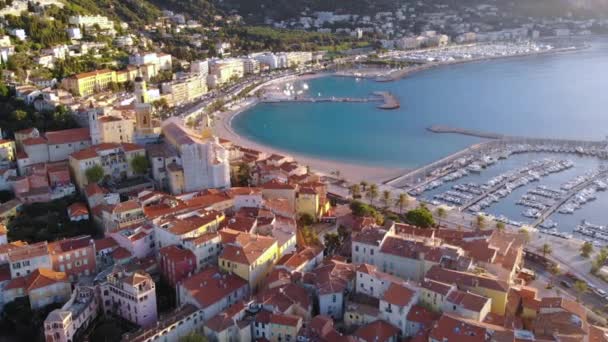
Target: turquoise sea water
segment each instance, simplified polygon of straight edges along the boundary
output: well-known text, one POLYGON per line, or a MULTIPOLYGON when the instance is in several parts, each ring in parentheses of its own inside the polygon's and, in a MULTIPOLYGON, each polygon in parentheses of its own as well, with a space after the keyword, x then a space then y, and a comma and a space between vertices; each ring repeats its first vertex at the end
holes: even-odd
POLYGON ((378 110, 375 103, 293 103, 261 104, 236 117, 232 123, 236 132, 261 143, 289 151, 322 158, 379 166, 402 167, 416 167, 445 156, 480 140, 475 138, 455 135, 439 135, 428 132, 425 128, 436 124, 516 135, 592 139, 603 139, 608 133, 608 40, 596 40, 590 49, 574 52, 497 60, 441 67, 421 72, 399 81, 386 83, 349 78, 325 77, 307 81, 310 95, 365 97, 374 91, 387 90, 395 94, 403 107, 393 111, 378 110))

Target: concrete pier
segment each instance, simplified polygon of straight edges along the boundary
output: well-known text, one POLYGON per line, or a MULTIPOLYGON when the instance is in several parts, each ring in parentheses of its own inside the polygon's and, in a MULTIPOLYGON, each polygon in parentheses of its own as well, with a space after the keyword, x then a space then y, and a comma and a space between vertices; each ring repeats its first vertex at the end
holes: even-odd
POLYGON ((374 92, 374 95, 381 96, 385 103, 377 107, 380 109, 391 110, 400 108, 400 104, 396 97, 392 94, 389 92, 384 92, 376 91, 378 92, 374 92))
POLYGON ((517 146, 529 146, 530 148, 526 151, 518 151, 513 153, 537 152, 560 153, 571 153, 594 156, 601 159, 608 159, 608 141, 594 141, 548 138, 514 137, 505 137, 501 139, 494 139, 476 144, 447 156, 443 158, 385 182, 386 185, 389 185, 409 191, 438 179, 455 170, 450 168, 450 165, 458 159, 473 156, 481 156, 494 153, 498 151, 505 151, 517 146))
POLYGON ((260 102, 269 103, 290 102, 311 103, 334 102, 346 102, 357 103, 376 102, 380 102, 384 100, 384 98, 380 96, 373 96, 364 98, 342 97, 303 97, 287 98, 269 99, 265 99, 260 102))
POLYGON ((532 224, 533 227, 537 227, 539 225, 561 207, 565 203, 579 192, 597 180, 605 177, 608 175, 608 171, 603 171, 597 175, 573 188, 564 196, 553 205, 545 210, 538 219, 535 220, 532 224))
POLYGON ((474 130, 459 128, 452 127, 439 125, 434 125, 427 128, 427 130, 434 133, 449 134, 458 134, 476 137, 488 139, 502 139, 507 136, 501 134, 474 130))

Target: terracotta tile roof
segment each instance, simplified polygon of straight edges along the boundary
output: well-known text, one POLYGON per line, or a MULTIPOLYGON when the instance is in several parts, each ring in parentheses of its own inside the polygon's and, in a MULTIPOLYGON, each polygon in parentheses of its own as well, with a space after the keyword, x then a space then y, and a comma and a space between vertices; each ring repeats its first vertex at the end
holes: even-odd
POLYGON ((151 281, 153 282, 151 277, 146 273, 142 271, 136 271, 122 277, 121 280, 124 283, 129 285, 133 287, 135 287, 141 283, 147 281, 151 281))
POLYGON ((193 252, 180 246, 173 245, 163 247, 159 250, 159 254, 161 258, 165 258, 170 260, 175 263, 175 262, 179 262, 187 260, 192 259, 196 260, 196 257, 193 252))
POLYGON ((276 214, 277 213, 284 213, 291 214, 295 213, 295 211, 293 207, 292 209, 292 205, 288 199, 282 198, 275 198, 273 199, 266 199, 264 205, 266 208, 276 214))
POLYGON ((228 193, 229 195, 234 197, 235 196, 259 195, 261 195, 261 190, 260 188, 250 187, 234 187, 230 189, 229 188, 228 193))
POLYGON ((472 324, 466 320, 457 318, 456 317, 444 314, 440 318, 431 331, 430 338, 437 341, 449 341, 486 342, 486 329, 481 326, 472 324))
POLYGON ((256 297, 257 301, 267 307, 273 307, 275 311, 283 313, 288 312, 298 312, 298 310, 293 310, 294 305, 299 306, 301 310, 308 311, 312 308, 312 301, 306 289, 296 284, 289 283, 277 287, 265 289, 259 292, 256 297))
POLYGON ((56 272, 49 269, 39 268, 30 274, 27 278, 27 287, 28 291, 49 286, 58 282, 69 283, 69 281, 66 273, 62 272, 56 272))
POLYGON ((302 319, 301 317, 292 315, 282 314, 272 314, 270 317, 270 323, 273 324, 287 326, 295 327, 297 326, 301 323, 302 319))
POLYGON ((428 279, 426 279, 422 282, 421 287, 442 295, 446 297, 452 288, 452 285, 428 279))
POLYGON ((20 261, 29 259, 43 256, 49 254, 47 242, 40 242, 33 244, 24 246, 20 248, 9 250, 8 257, 11 262, 20 261))
POLYGON ((502 292, 507 292, 510 286, 504 281, 475 274, 466 272, 461 272, 445 269, 438 266, 434 266, 426 273, 426 278, 446 283, 452 283, 456 284, 460 287, 464 286, 467 287, 472 287, 476 285, 480 287, 491 289, 502 292))
POLYGON ((73 129, 69 129, 57 131, 47 132, 44 134, 47 140, 49 145, 54 145, 86 141, 90 141, 90 132, 89 128, 77 128, 73 129))
POLYGON ((466 309, 472 311, 477 312, 481 312, 486 304, 491 300, 486 297, 480 296, 469 292, 459 291, 461 290, 456 290, 451 292, 447 298, 447 301, 455 305, 461 306, 466 309))
POLYGON ((223 221, 222 226, 235 230, 247 233, 251 232, 257 225, 257 219, 248 217, 241 216, 237 216, 223 221))
POLYGON ((33 138, 28 138, 23 140, 22 143, 27 146, 47 144, 47 142, 45 138, 41 137, 31 137, 33 138))
POLYGON ((430 310, 423 306, 417 304, 412 306, 407 315, 407 321, 411 322, 415 322, 422 325, 424 329, 432 327, 433 323, 438 319, 440 315, 430 310))
POLYGON ((91 159, 97 157, 100 152, 103 151, 117 149, 121 149, 125 152, 140 151, 145 152, 144 147, 135 144, 127 143, 117 144, 119 143, 103 143, 75 152, 69 156, 77 160, 82 160, 91 159))
POLYGON ((123 247, 118 247, 113 251, 112 251, 111 255, 114 260, 122 260, 133 257, 132 256, 132 255, 133 254, 123 247))
POLYGON ((96 158, 98 155, 96 151, 96 150, 90 148, 78 151, 71 154, 70 157, 77 160, 84 160, 96 158))
POLYGON ((91 247, 94 243, 90 235, 82 235, 84 236, 73 237, 64 239, 49 243, 48 245, 48 249, 51 254, 58 254, 91 247))
POLYGON ((586 311, 584 307, 580 304, 572 300, 567 299, 562 297, 543 297, 540 303, 540 307, 541 313, 545 309, 551 309, 560 308, 568 312, 576 315, 584 319, 586 316, 586 311))
POLYGON ((589 342, 608 342, 608 329, 602 327, 591 325, 589 328, 589 334, 588 338, 589 342))
POLYGON ((210 211, 206 212, 199 212, 198 215, 194 215, 186 218, 169 218, 160 222, 159 226, 164 227, 171 233, 175 235, 182 235, 187 234, 193 231, 217 221, 219 224, 223 219, 224 217, 222 213, 215 211, 210 211))
POLYGON ((374 228, 370 227, 364 229, 359 233, 355 235, 352 239, 353 242, 361 243, 369 245, 379 246, 382 241, 387 233, 387 230, 380 228, 374 228))
POLYGON ((581 340, 582 336, 587 334, 588 330, 588 325, 586 321, 586 317, 581 317, 566 311, 544 313, 541 311, 536 317, 533 324, 535 334, 543 336, 554 336, 558 334, 563 335, 579 335, 579 340, 581 340))
POLYGON ((408 306, 414 297, 416 293, 408 287, 395 283, 391 283, 388 289, 384 293, 382 300, 394 305, 403 307, 408 306))
POLYGON ((354 335, 356 337, 361 341, 370 342, 379 342, 390 341, 400 333, 400 331, 398 328, 387 322, 382 320, 378 320, 376 321, 362 326, 357 329, 354 335))
POLYGON ((281 258, 277 264, 278 265, 282 265, 291 269, 296 270, 298 269, 308 262, 312 261, 316 257, 323 252, 322 248, 318 247, 306 247, 300 251, 290 254, 285 258, 281 258))
POLYGON ((135 200, 130 200, 123 202, 119 203, 114 207, 113 212, 118 213, 123 213, 136 210, 141 209, 141 205, 135 200))
POLYGON ((26 276, 13 279, 6 285, 5 289, 9 289, 22 288, 27 292, 37 289, 43 288, 60 282, 69 283, 69 281, 66 273, 62 272, 56 272, 50 269, 40 268, 35 270, 31 273, 26 276))
POLYGON ((94 195, 98 195, 100 194, 102 195, 108 193, 108 190, 105 189, 100 186, 96 183, 89 183, 85 188, 85 193, 87 197, 90 197, 94 195))
POLYGON ((68 207, 68 215, 71 217, 75 217, 89 214, 87 206, 83 203, 79 202, 75 202, 77 203, 74 203, 68 207))
POLYGON ((310 273, 304 274, 304 281, 315 286, 319 294, 328 294, 342 292, 347 288, 349 284, 353 282, 356 275, 356 265, 336 260, 326 260, 324 264, 318 267, 310 273))
POLYGON ((118 244, 113 237, 105 237, 105 238, 94 240, 95 246, 96 251, 98 252, 106 249, 118 247, 118 244))
POLYGON ((193 208, 207 208, 213 205, 231 200, 230 196, 224 193, 200 193, 193 197, 188 199, 184 200, 188 207, 193 208))
POLYGON ((199 304, 201 308, 206 308, 216 303, 239 289, 248 289, 248 283, 244 280, 235 275, 231 274, 220 273, 217 267, 213 266, 205 269, 200 272, 193 275, 189 278, 183 281, 181 285, 199 304))
POLYGON ((220 242, 221 242, 220 234, 217 232, 210 232, 202 234, 201 235, 195 238, 185 239, 185 241, 187 241, 191 243, 196 246, 200 245, 212 240, 217 239, 219 243, 220 242))
POLYGON ((247 308, 246 304, 242 301, 238 301, 227 308, 227 309, 208 320, 205 324, 205 327, 213 331, 218 333, 223 331, 235 325, 238 315, 243 312, 247 308))
POLYGON ((295 186, 290 184, 281 182, 275 179, 273 179, 266 183, 261 186, 262 189, 267 190, 295 190, 296 188, 295 186))
POLYGON ((233 262, 247 265, 251 265, 257 261, 259 257, 276 244, 276 240, 272 238, 263 236, 245 233, 241 233, 237 235, 234 243, 226 244, 219 257, 233 262))

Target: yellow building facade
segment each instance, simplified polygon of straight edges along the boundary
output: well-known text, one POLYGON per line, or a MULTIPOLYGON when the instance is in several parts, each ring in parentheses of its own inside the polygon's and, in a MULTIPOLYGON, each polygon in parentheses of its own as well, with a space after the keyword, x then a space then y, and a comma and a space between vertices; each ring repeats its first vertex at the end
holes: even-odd
POLYGON ((62 87, 76 96, 88 96, 100 91, 107 89, 110 83, 117 83, 117 75, 115 71, 107 69, 103 69, 90 72, 78 74, 64 79, 62 82, 62 87))
POLYGON ((8 140, 0 139, 0 161, 5 160, 10 161, 14 161, 15 159, 15 149, 16 151, 15 142, 12 140, 8 140))
POLYGON ((279 255, 278 245, 275 239, 269 237, 261 236, 245 233, 240 233, 236 238, 234 243, 226 243, 218 259, 219 268, 224 271, 233 273, 248 282, 252 291, 256 291, 270 272, 278 259, 279 255))

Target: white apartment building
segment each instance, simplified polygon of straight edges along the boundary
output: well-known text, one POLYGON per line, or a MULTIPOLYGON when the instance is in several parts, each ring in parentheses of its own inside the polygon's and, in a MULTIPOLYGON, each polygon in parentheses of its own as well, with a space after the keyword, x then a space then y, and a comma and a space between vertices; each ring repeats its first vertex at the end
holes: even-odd
POLYGON ((70 300, 59 309, 53 310, 47 317, 44 322, 44 328, 45 340, 48 342, 70 342, 75 340, 74 337, 86 330, 98 315, 99 304, 95 288, 91 287, 78 286, 73 292, 70 300))
POLYGON ((145 327, 150 327, 157 323, 157 314, 155 284, 152 278, 145 272, 139 271, 128 273, 118 268, 106 277, 106 282, 101 285, 101 298, 104 313, 117 315, 135 324, 145 327))

